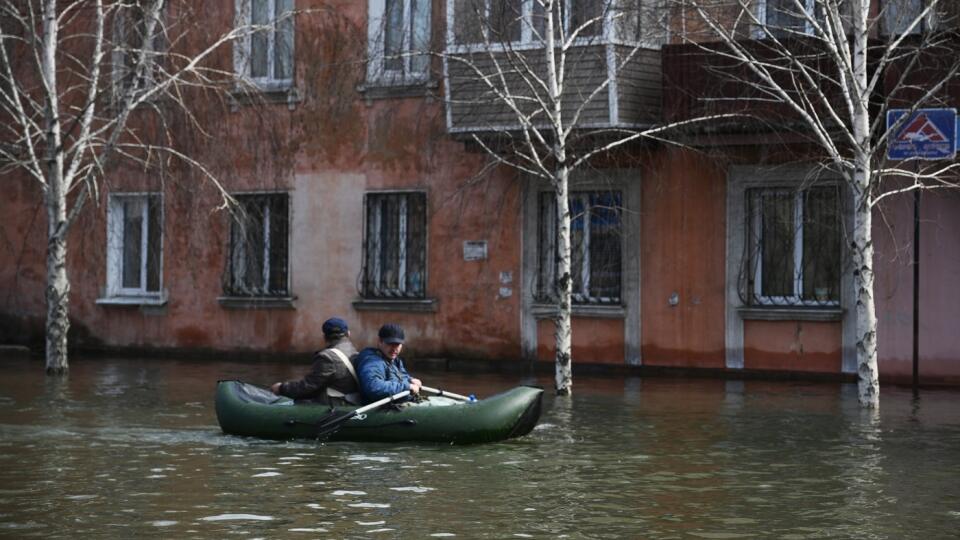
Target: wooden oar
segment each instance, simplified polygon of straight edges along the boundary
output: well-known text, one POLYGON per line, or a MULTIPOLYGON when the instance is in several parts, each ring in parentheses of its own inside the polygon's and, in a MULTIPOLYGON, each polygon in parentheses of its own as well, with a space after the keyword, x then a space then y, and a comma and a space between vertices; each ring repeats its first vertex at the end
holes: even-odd
POLYGON ((321 422, 317 426, 317 438, 326 438, 334 433, 348 421, 357 416, 376 409, 410 395, 410 391, 406 390, 395 394, 351 411, 348 411, 321 422))
POLYGON ((421 390, 440 396, 444 396, 463 401, 476 401, 476 397, 471 397, 465 396, 440 389, 425 386, 421 386, 421 390))

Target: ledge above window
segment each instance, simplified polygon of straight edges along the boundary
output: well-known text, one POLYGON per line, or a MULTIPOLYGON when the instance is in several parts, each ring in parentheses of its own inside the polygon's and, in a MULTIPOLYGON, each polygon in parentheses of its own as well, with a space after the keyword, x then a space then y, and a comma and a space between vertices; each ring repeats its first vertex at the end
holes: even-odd
POLYGON ((168 301, 168 296, 166 290, 160 293, 147 295, 123 295, 103 296, 95 300, 96 305, 113 306, 132 306, 136 307, 143 306, 158 307, 165 306, 168 301))
POLYGON ((373 100, 397 98, 434 96, 439 86, 436 80, 425 79, 427 80, 396 81, 392 80, 369 80, 363 84, 357 86, 357 90, 368 102, 373 100))
POLYGON ((842 321, 845 310, 837 306, 785 307, 746 306, 737 308, 737 312, 742 320, 791 321, 797 320, 808 321, 842 321))
MULTIPOLYGON (((576 317, 621 319, 626 317, 626 309, 621 305, 600 305, 574 304, 572 307, 572 315, 576 317)), ((554 304, 550 304, 534 303, 531 308, 531 314, 537 319, 555 318, 558 313, 558 307, 554 304)))
POLYGON ((416 299, 400 299, 360 298, 355 300, 352 304, 355 309, 359 311, 385 311, 408 312, 436 312, 437 308, 437 300, 432 298, 416 299))
POLYGON ((257 104, 286 104, 289 110, 294 110, 297 104, 302 103, 302 97, 297 87, 292 85, 288 82, 277 82, 275 83, 255 83, 246 87, 236 86, 230 93, 230 103, 231 111, 235 112, 242 106, 257 104))
POLYGON ((276 297, 257 297, 235 296, 222 296, 217 298, 218 303, 224 308, 229 309, 295 309, 294 303, 297 298, 296 296, 276 297))

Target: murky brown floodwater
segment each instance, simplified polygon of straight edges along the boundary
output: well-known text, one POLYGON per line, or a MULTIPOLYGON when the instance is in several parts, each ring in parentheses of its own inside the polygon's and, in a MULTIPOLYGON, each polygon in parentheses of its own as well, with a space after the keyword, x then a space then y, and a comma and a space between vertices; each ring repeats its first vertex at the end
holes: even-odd
MULTIPOLYGON (((833 384, 742 382, 650 378, 623 380, 579 377, 572 402, 547 395, 542 422, 533 433, 519 440, 469 447, 264 441, 226 436, 219 431, 213 408, 214 381, 225 377, 265 383, 298 375, 305 365, 155 360, 73 358, 68 379, 45 378, 40 360, 0 359, 0 538, 440 538, 891 538, 956 538, 960 529, 960 391, 924 391, 918 401, 905 389, 884 388, 880 415, 874 419, 859 410, 854 386, 833 384)), ((427 384, 483 396, 522 383, 552 384, 548 377, 535 381, 514 376, 418 372, 427 384)))

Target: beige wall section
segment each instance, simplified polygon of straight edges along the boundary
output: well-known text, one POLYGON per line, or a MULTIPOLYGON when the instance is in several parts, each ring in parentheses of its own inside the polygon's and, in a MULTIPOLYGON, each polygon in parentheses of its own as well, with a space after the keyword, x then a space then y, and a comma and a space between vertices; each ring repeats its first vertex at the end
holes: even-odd
POLYGON ((362 263, 363 219, 363 191, 357 187, 365 185, 365 177, 360 174, 330 171, 311 174, 296 174, 291 195, 291 291, 297 297, 294 342, 300 348, 310 348, 322 342, 320 327, 327 318, 337 316, 344 318, 353 327, 351 303, 356 296, 356 279, 362 263))

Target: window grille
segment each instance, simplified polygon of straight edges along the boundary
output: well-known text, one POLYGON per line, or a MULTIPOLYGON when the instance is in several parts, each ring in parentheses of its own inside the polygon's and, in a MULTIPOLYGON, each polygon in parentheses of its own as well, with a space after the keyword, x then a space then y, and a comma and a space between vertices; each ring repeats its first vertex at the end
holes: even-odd
POLYGON ((838 305, 840 296, 841 262, 841 223, 839 186, 829 186, 798 190, 786 188, 760 188, 747 190, 748 221, 747 225, 749 253, 747 257, 745 303, 753 305, 838 305))
MULTIPOLYGON (((569 196, 571 220, 571 257, 572 301, 577 304, 621 305, 622 275, 622 193, 618 191, 576 191, 569 196)), ((557 217, 555 195, 551 192, 540 193, 538 225, 538 277, 535 289, 535 300, 543 302, 555 303, 559 296, 557 286, 557 266, 559 258, 557 250, 557 217)))
POLYGON ((367 298, 424 298, 426 275, 426 194, 421 192, 403 193, 371 193, 366 195, 366 227, 364 264, 361 293, 367 298))
POLYGON ((288 248, 289 198, 287 194, 235 195, 239 207, 232 217, 229 256, 223 282, 224 294, 228 296, 253 297, 289 297, 288 262, 288 248))

